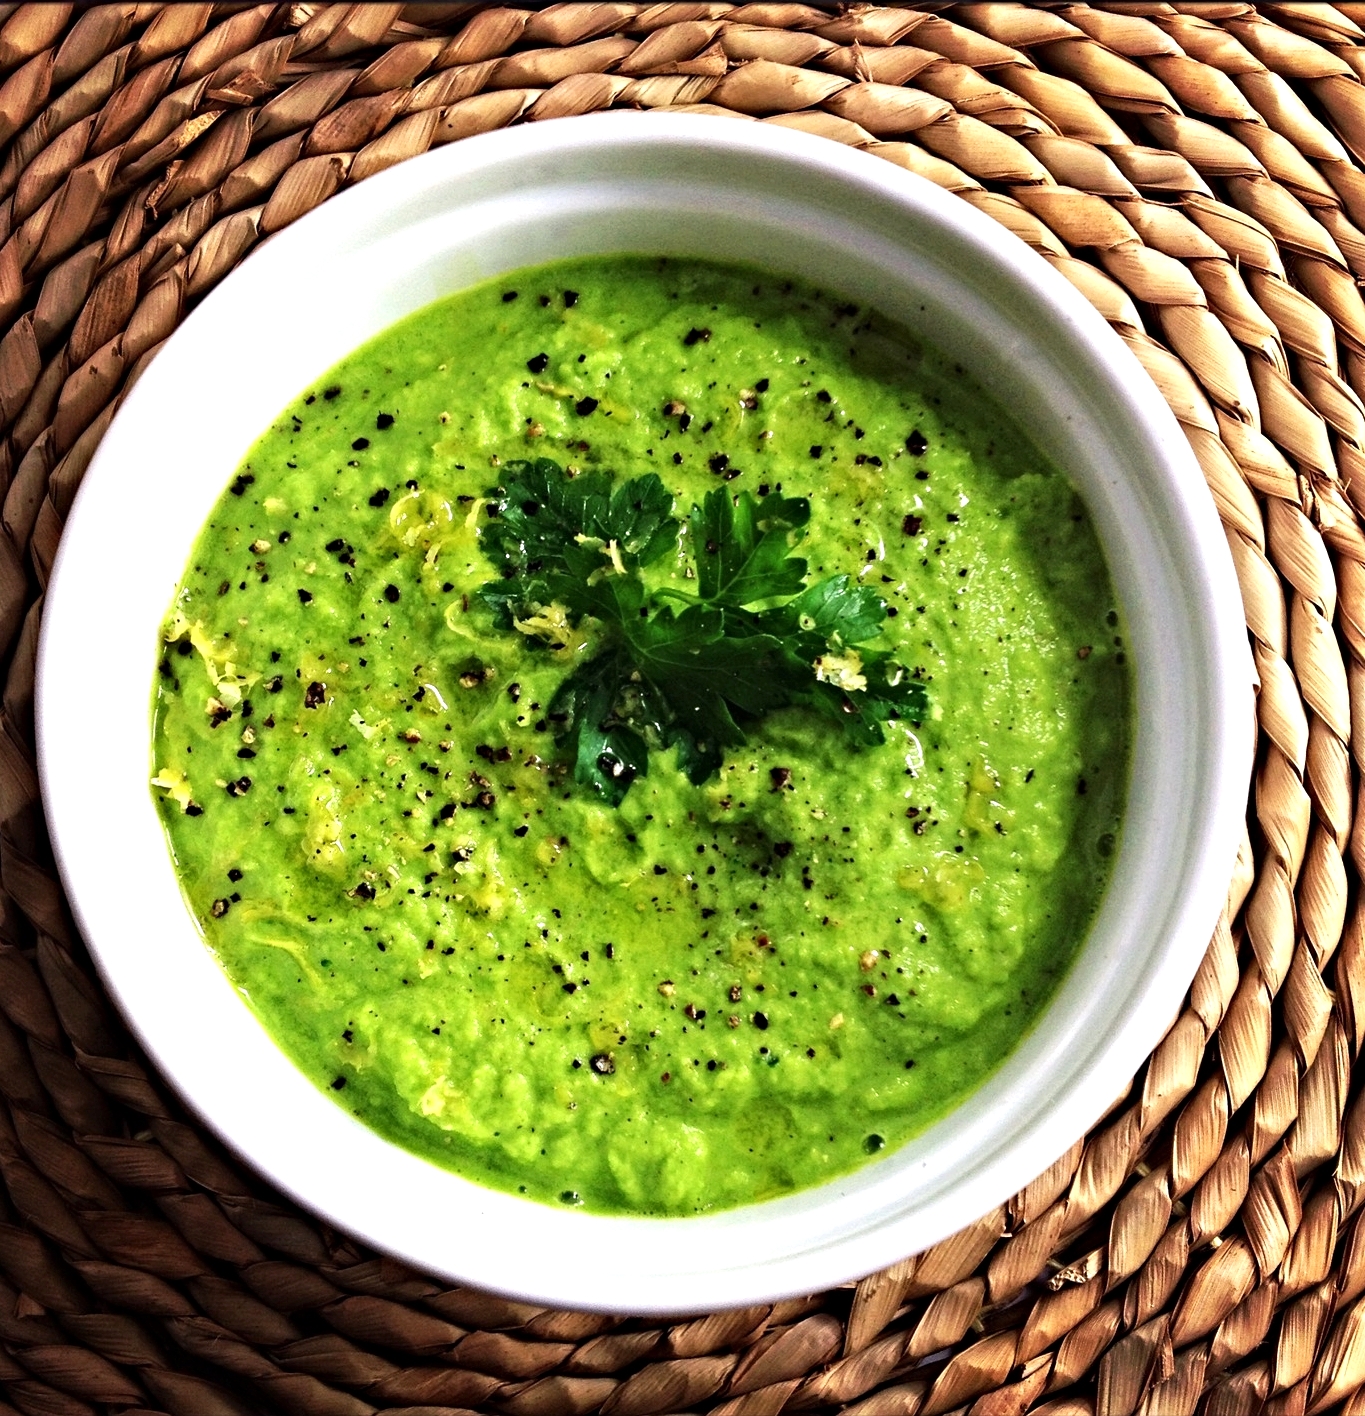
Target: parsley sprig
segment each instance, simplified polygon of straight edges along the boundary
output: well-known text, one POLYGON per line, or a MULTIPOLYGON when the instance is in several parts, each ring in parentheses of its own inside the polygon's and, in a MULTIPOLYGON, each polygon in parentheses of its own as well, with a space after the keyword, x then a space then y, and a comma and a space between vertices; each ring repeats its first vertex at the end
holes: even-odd
POLYGON ((770 710, 801 704, 834 722, 853 746, 873 746, 884 742, 882 723, 893 718, 920 719, 928 707, 925 686, 874 643, 888 610, 876 592, 844 574, 806 586, 807 561, 793 554, 811 519, 808 499, 714 489, 681 521, 674 516, 673 497, 654 473, 618 484, 604 471, 570 477, 552 459, 507 462, 502 485, 490 493, 489 517, 479 532, 483 550, 501 574, 479 592, 503 627, 520 631, 548 646, 564 646, 590 621, 595 652, 571 669, 547 709, 574 764, 574 778, 613 805, 621 801, 635 778, 647 773, 649 752, 672 747, 691 782, 699 785, 719 771, 725 748, 746 742, 744 729, 770 710), (693 590, 648 586, 640 572, 681 548, 693 557, 693 590))

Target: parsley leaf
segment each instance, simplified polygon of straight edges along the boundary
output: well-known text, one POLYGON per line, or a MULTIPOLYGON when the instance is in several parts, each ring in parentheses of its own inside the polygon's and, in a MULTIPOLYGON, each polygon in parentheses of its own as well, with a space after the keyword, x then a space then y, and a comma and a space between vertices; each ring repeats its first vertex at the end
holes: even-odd
POLYGON ((482 548, 502 575, 479 592, 501 624, 552 648, 566 645, 584 620, 592 622, 597 651, 569 672, 548 707, 579 782, 613 805, 619 803, 636 777, 647 773, 649 752, 671 748, 691 781, 698 785, 719 771, 726 747, 744 744, 746 728, 777 707, 803 706, 837 724, 851 745, 870 747, 885 741, 881 724, 896 717, 921 718, 928 707, 925 687, 884 648, 875 647, 888 611, 877 593, 845 574, 805 586, 807 562, 793 553, 811 518, 807 499, 712 490, 680 523, 667 490, 653 473, 618 484, 601 472, 570 477, 550 459, 506 463, 504 485, 490 493, 489 518, 479 531, 482 548), (694 555, 696 594, 667 585, 650 590, 639 572, 680 549, 680 537, 694 555))
POLYGON ((561 740, 568 748, 573 759, 575 779, 615 805, 623 798, 635 776, 647 773, 648 745, 641 728, 659 709, 648 690, 636 693, 632 704, 632 666, 629 655, 619 649, 606 651, 575 669, 558 689, 548 708, 552 718, 562 722, 561 740), (619 715, 628 712, 630 720, 619 715))
POLYGON ((741 607, 772 598, 795 595, 803 585, 808 563, 789 554, 791 532, 802 532, 811 518, 808 500, 771 495, 760 504, 745 492, 734 498, 726 489, 716 489, 706 495, 700 506, 694 506, 688 520, 697 557, 697 577, 701 599, 741 607))
POLYGON ((557 603, 572 616, 590 615, 607 620, 640 607, 640 582, 630 574, 658 560, 677 544, 678 526, 672 515, 673 498, 656 475, 650 474, 614 488, 608 473, 589 473, 570 480, 559 465, 548 459, 508 462, 505 488, 492 503, 499 514, 479 530, 484 552, 504 576, 502 585, 484 587, 483 598, 498 610, 503 627, 511 629, 513 620, 528 605, 557 603))
POLYGON ((846 574, 827 578, 806 589, 779 610, 770 611, 765 620, 773 633, 813 635, 821 641, 837 639, 845 644, 863 644, 879 633, 885 618, 886 606, 873 589, 859 584, 846 574))

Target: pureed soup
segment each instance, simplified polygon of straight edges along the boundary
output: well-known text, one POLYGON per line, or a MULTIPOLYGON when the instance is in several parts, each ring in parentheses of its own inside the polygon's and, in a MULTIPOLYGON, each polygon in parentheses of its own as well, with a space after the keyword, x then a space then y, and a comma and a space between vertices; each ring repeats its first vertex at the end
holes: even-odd
POLYGON ((1128 772, 1133 709, 1119 614, 1095 530, 1074 490, 964 372, 868 310, 758 269, 613 255, 521 271, 436 303, 383 333, 297 397, 254 447, 200 535, 166 625, 154 697, 154 784, 185 893, 215 955, 276 1040, 319 1086, 380 1134, 473 1180, 539 1200, 601 1211, 681 1216, 769 1198, 836 1177, 920 1133, 983 1082, 1035 1022, 1085 935, 1109 877, 1128 772))

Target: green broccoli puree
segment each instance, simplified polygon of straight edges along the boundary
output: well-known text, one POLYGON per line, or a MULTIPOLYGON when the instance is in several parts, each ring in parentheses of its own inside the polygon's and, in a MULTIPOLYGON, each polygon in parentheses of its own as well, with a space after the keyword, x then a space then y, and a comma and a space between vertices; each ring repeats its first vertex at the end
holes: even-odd
POLYGON ((1064 974, 1106 887, 1126 786, 1133 709, 1119 613, 1097 538, 1080 499, 1022 431, 965 373, 870 311, 769 272, 708 262, 609 256, 516 272, 432 305, 384 332, 294 399, 254 447, 197 541, 163 634, 154 700, 154 785, 186 896, 221 964, 277 1041, 316 1084, 384 1137, 487 1186, 595 1211, 685 1215, 767 1199, 841 1175, 918 1134, 982 1083, 1029 1029, 1064 974), (808 708, 769 713, 710 781, 694 787, 662 750, 614 808, 574 781, 546 706, 591 639, 590 625, 566 626, 560 646, 498 626, 477 591, 495 574, 478 541, 502 464, 536 456, 625 479, 654 470, 673 494, 679 519, 717 485, 810 498, 809 579, 851 573, 891 606, 883 641, 928 684, 928 716, 888 722, 886 745, 859 750, 808 708))

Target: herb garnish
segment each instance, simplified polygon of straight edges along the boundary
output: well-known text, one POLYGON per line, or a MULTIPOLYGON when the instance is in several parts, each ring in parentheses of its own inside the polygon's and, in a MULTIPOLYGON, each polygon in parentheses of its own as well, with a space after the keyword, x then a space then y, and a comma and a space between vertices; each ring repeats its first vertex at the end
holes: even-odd
POLYGON ((673 497, 653 473, 617 485, 604 471, 570 477, 551 459, 506 462, 504 484, 490 493, 489 518, 479 531, 482 548, 502 574, 479 591, 502 625, 559 649, 579 638, 582 621, 590 621, 596 652, 567 675, 547 710, 574 762, 575 779, 615 805, 647 767, 649 751, 673 747, 689 780, 698 785, 719 771, 725 747, 745 743, 743 727, 776 707, 806 705, 839 724, 850 744, 869 747, 884 742, 882 722, 899 717, 921 719, 927 708, 926 690, 887 651, 868 647, 881 630, 888 608, 874 591, 843 574, 806 586, 807 561, 791 554, 810 520, 809 500, 772 494, 759 502, 746 492, 713 489, 683 522, 673 515, 673 497), (647 587, 640 571, 681 548, 693 557, 695 594, 670 586, 647 587))

